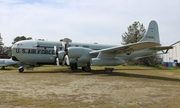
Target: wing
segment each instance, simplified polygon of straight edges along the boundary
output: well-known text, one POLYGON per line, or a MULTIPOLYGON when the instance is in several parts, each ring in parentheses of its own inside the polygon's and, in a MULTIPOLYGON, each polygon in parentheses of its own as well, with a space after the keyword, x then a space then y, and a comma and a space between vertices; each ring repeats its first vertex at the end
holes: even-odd
POLYGON ((4 64, 0 64, 0 66, 7 66, 4 64))
POLYGON ((113 47, 100 50, 90 52, 91 55, 96 55, 100 53, 101 51, 101 53, 116 54, 114 55, 118 54, 122 54, 131 52, 145 49, 154 47, 159 46, 161 45, 159 43, 149 42, 137 42, 139 43, 135 43, 122 46, 117 46, 113 47))
POLYGON ((14 65, 18 63, 17 61, 13 61, 12 59, 0 59, 1 61, 0 66, 7 66, 14 65))
POLYGON ((8 66, 12 64, 7 64, 3 63, 1 64, 0 65, 1 66, 8 66))

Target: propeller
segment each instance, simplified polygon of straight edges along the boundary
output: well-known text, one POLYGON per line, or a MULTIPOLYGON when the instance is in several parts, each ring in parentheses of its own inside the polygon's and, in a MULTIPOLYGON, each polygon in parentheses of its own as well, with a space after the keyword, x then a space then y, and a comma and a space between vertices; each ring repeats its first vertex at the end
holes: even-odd
POLYGON ((59 66, 59 56, 60 56, 60 59, 62 57, 63 58, 62 61, 62 66, 64 66, 66 62, 67 65, 70 65, 68 54, 68 50, 69 40, 71 39, 66 38, 66 42, 62 42, 62 46, 63 50, 62 48, 63 51, 59 51, 59 45, 54 46, 54 54, 55 52, 54 59, 55 57, 54 61, 57 66, 59 66), (59 55, 57 54, 61 54, 59 55))
POLYGON ((59 48, 58 50, 59 46, 59 45, 55 46, 54 47, 54 53, 55 53, 54 57, 54 61, 57 66, 59 66, 59 62, 58 53, 59 48))
POLYGON ((64 45, 64 41, 62 44, 64 48, 64 53, 62 65, 63 67, 65 65, 65 61, 67 65, 70 65, 68 54, 68 48, 69 42, 69 38, 66 38, 66 43, 64 45))

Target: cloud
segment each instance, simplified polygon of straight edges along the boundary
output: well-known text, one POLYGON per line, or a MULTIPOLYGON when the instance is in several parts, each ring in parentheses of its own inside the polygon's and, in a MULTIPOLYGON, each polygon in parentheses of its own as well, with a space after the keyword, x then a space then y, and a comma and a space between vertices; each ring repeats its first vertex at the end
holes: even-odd
POLYGON ((153 0, 149 1, 137 0, 139 1, 123 0, 65 0, 41 0, 37 1, 33 0, 29 2, 28 0, 0 0, 0 33, 2 34, 4 45, 11 45, 11 43, 16 36, 20 36, 22 35, 36 39, 42 38, 54 41, 58 41, 63 38, 67 37, 71 38, 75 42, 81 42, 94 43, 94 42, 106 44, 121 44, 121 35, 126 31, 128 26, 132 24, 134 21, 138 21, 144 24, 147 30, 148 25, 151 20, 155 20, 158 22, 162 44, 171 44, 175 42, 180 39, 178 38, 180 31, 178 30, 180 15, 179 8, 180 2, 176 0, 172 2, 173 1, 157 1, 153 0))

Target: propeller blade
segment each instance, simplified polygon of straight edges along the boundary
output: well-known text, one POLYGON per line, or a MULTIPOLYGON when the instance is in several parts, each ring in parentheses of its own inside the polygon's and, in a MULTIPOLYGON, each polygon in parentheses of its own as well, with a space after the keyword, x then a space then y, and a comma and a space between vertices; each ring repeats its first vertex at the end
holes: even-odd
POLYGON ((62 44, 62 50, 65 50, 65 43, 64 42, 60 43, 62 44))
POLYGON ((59 58, 57 56, 56 61, 56 65, 59 66, 59 58))
POLYGON ((70 65, 68 55, 65 56, 66 60, 66 64, 69 65, 70 65))
POLYGON ((66 52, 69 44, 69 38, 66 38, 65 50, 66 52))
POLYGON ((63 60, 62 65, 63 66, 64 66, 66 62, 67 65, 70 65, 69 59, 68 55, 65 55, 63 60))
POLYGON ((57 50, 56 46, 54 46, 54 52, 56 55, 57 50))
POLYGON ((68 54, 68 48, 70 39, 68 38, 63 39, 66 41, 61 42, 64 53, 62 62, 62 66, 64 66, 66 62, 67 66, 68 65, 70 64, 68 54))
POLYGON ((59 58, 58 54, 59 48, 60 45, 56 45, 55 47, 54 45, 54 55, 55 53, 54 58, 54 64, 57 64, 55 65, 59 66, 59 58))
POLYGON ((57 53, 58 53, 60 45, 58 44, 56 47, 57 53))
POLYGON ((62 63, 62 66, 66 65, 65 64, 66 59, 65 55, 64 55, 62 63))

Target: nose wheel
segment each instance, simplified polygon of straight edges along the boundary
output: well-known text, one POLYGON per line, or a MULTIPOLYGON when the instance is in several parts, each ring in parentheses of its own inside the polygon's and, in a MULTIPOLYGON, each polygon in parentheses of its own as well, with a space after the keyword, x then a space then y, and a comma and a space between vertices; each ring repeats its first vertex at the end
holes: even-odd
POLYGON ((22 65, 20 68, 19 66, 19 71, 20 73, 24 72, 24 67, 22 65))
POLYGON ((5 70, 5 66, 2 66, 1 70, 5 70))

